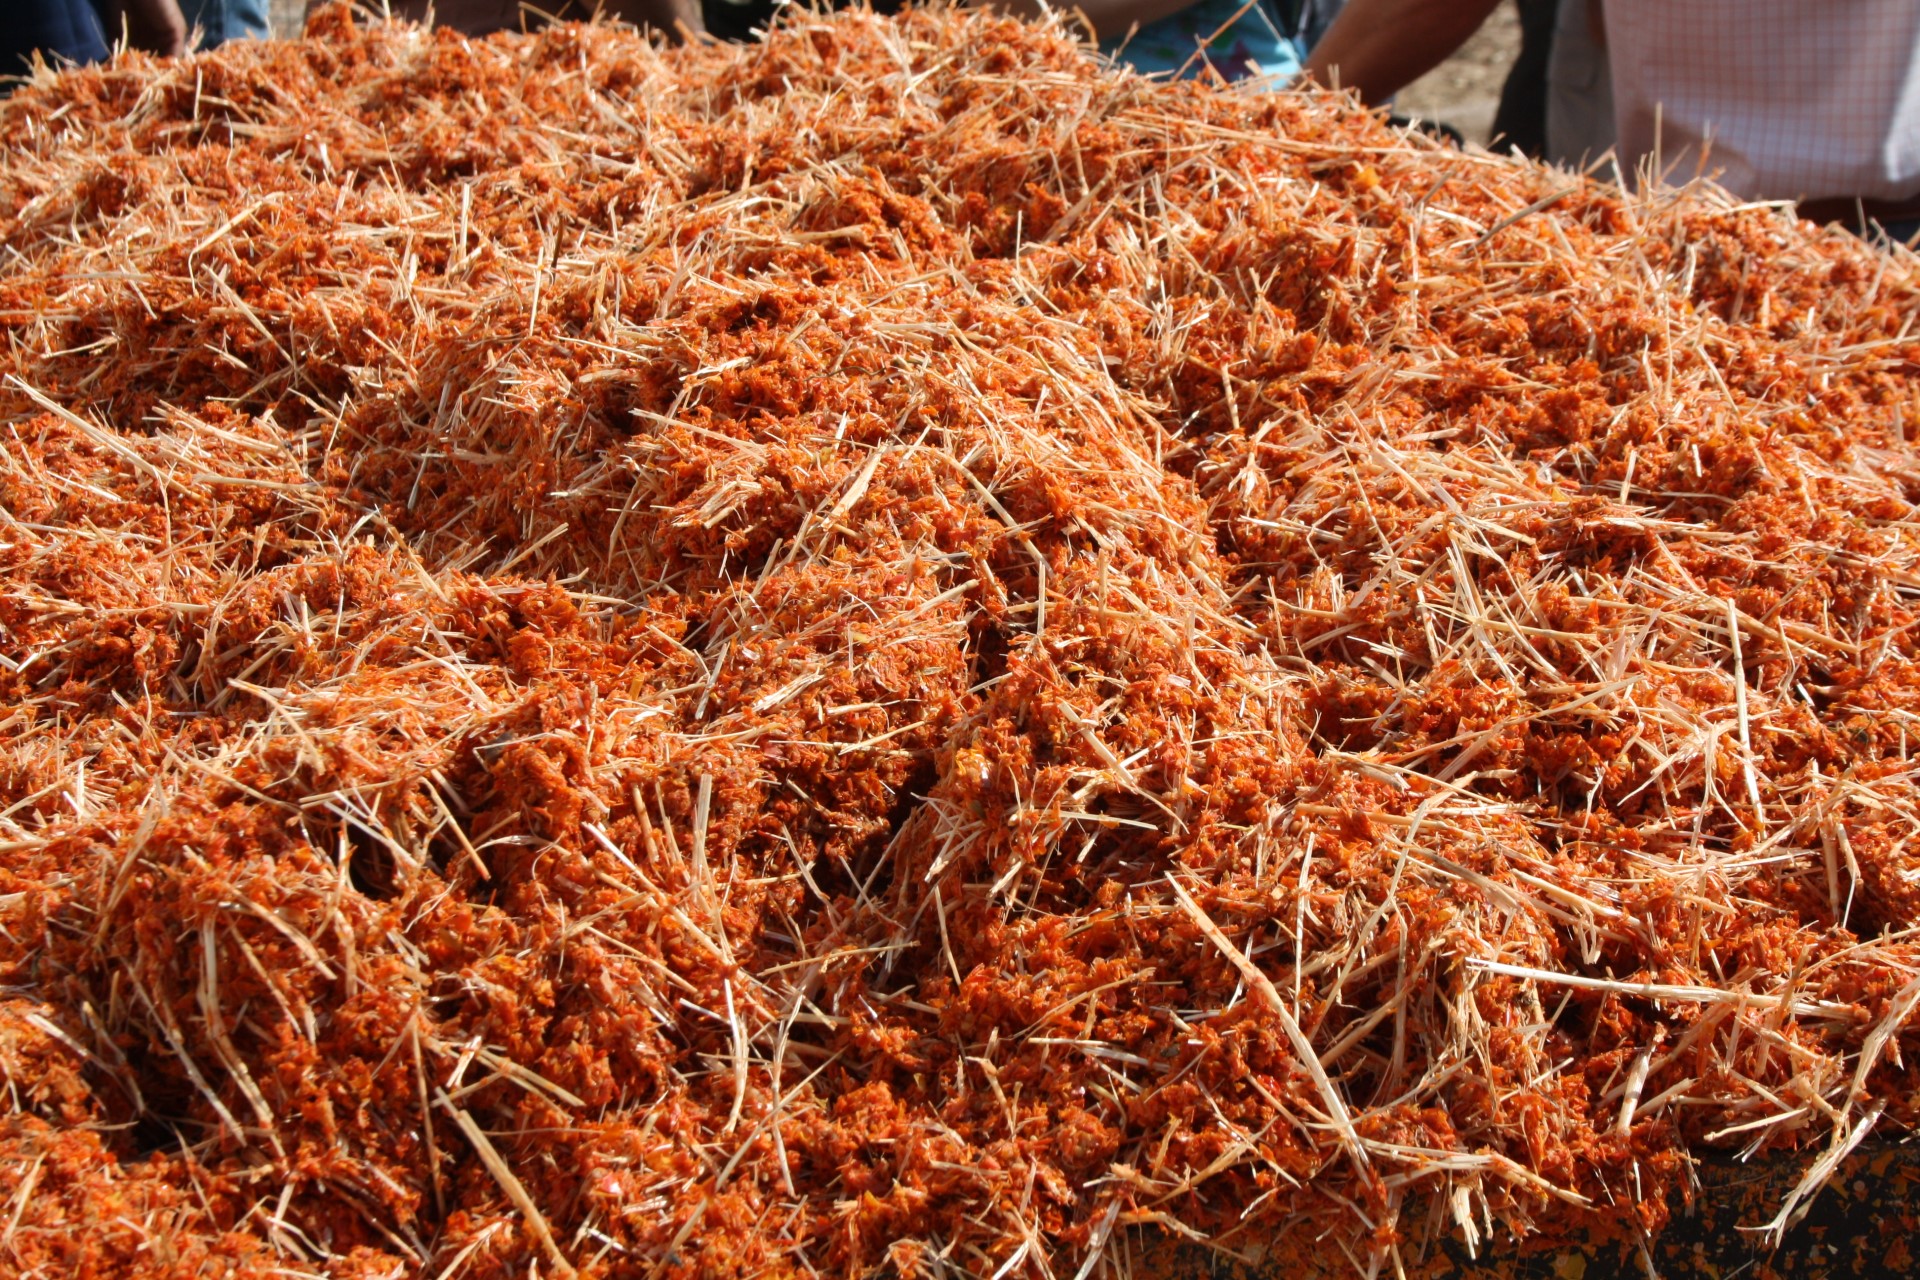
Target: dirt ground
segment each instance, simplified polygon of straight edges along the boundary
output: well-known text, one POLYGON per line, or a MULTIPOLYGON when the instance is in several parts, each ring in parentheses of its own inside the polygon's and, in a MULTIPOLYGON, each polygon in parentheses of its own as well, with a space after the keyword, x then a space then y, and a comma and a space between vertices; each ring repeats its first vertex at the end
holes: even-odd
POLYGON ((298 34, 301 28, 305 4, 305 0, 271 0, 270 17, 273 34, 279 37, 286 37, 298 34))
MULTIPOLYGON (((1486 143, 1504 78, 1519 49, 1520 32, 1516 9, 1510 4, 1503 4, 1482 28, 1455 55, 1403 91, 1396 99, 1396 110, 1402 114, 1443 121, 1460 130, 1471 141, 1486 143)), ((306 0, 272 0, 271 14, 274 33, 283 37, 299 33, 306 0)))

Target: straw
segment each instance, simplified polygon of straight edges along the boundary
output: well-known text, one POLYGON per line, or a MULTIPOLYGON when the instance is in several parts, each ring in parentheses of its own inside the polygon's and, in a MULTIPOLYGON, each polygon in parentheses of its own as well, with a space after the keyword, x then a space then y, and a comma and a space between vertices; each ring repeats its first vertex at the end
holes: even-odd
POLYGON ((0 1249, 23 1273, 484 1276, 578 1274, 1094 1277, 1128 1270, 1151 1233, 1289 1267, 1388 1271, 1454 1237, 1479 1256, 1516 1239, 1657 1234, 1702 1154, 1769 1155, 1804 1175, 1768 1229, 1776 1236, 1865 1142, 1912 1131, 1920 968, 1920 542, 1915 261, 1700 185, 1640 193, 1395 130, 1341 96, 1156 83, 1104 65, 1064 27, 957 9, 786 15, 762 43, 667 46, 604 24, 471 41, 329 8, 301 39, 38 75, 0 106, 0 565, 0 1249))

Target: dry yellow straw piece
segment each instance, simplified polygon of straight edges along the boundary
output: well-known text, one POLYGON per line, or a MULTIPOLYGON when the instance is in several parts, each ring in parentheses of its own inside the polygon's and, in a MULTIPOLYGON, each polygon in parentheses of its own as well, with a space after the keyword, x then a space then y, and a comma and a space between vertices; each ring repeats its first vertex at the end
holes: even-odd
POLYGON ((1358 1171, 1364 1175, 1370 1170, 1370 1162, 1344 1100, 1321 1064, 1319 1057, 1271 981, 1218 927, 1171 874, 1166 878, 1183 909, 1204 934, 1235 967, 1276 1016, 1301 1066, 1308 1074, 1326 1107, 1328 1115, 1358 1171))
POLYGON ((563 1276, 574 1277, 578 1272, 561 1250, 539 1208, 487 1135, 467 1111, 454 1105, 444 1092, 436 1089, 436 1101, 452 1118, 501 1189, 525 1219, 556 1270, 563 1276))

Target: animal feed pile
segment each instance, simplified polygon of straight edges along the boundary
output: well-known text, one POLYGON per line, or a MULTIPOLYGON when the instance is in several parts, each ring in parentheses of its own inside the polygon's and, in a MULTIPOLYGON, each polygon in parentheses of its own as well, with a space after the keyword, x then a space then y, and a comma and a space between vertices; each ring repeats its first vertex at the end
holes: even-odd
POLYGON ((1437 1244, 1598 1232, 1631 1252, 1683 1200, 1695 1156, 1772 1153, 1806 1170, 1772 1227, 1783 1229, 1850 1149, 1920 1119, 1920 524, 1920 282, 1914 262, 1700 186, 1647 197, 1395 131, 1337 98, 1160 84, 1101 68, 1065 29, 958 11, 792 18, 762 44, 672 49, 592 26, 475 42, 331 10, 300 40, 40 76, 0 107, 0 1264, 33 1275, 1096 1277, 1169 1234, 1241 1255, 1296 1250, 1391 1274, 1437 1244))

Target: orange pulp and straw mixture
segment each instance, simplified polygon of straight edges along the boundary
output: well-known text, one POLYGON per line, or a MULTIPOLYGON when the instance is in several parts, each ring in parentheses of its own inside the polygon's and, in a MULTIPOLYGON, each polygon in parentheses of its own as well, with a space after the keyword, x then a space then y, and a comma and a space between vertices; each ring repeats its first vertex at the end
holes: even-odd
POLYGON ((1697 184, 1645 194, 1396 131, 1337 97, 1158 83, 1102 67, 1066 29, 953 10, 790 18, 761 44, 664 49, 627 30, 569 26, 476 42, 332 9, 301 39, 37 76, 0 108, 0 969, 0 1255, 21 1274, 300 1276, 1090 1276, 1111 1273, 1149 1233, 1196 1237, 1227 1253, 1319 1252, 1386 1273, 1436 1240, 1599 1232, 1629 1248, 1661 1228, 1698 1152, 1797 1152, 1807 1174, 1771 1226, 1780 1231, 1859 1141, 1908 1129, 1920 1110, 1920 863, 1912 749, 1920 740, 1920 295, 1915 262, 1697 184))

